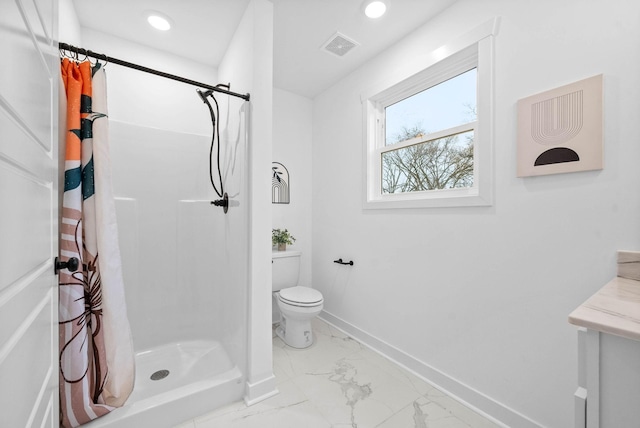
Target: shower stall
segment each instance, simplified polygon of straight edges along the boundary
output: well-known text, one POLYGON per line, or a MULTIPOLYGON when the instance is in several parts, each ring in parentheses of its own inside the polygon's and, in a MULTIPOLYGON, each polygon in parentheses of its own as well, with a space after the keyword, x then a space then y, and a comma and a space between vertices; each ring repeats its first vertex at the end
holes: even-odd
MULTIPOLYGON (((128 311, 136 356, 136 375, 134 391, 124 406, 88 424, 92 427, 165 426, 197 416, 229 402, 241 399, 244 395, 247 347, 248 220, 247 157, 247 102, 224 95, 217 98, 220 105, 220 165, 222 178, 230 200, 228 213, 211 203, 216 197, 209 183, 209 166, 210 136, 163 130, 116 121, 110 121, 112 171, 128 311)), ((194 102, 201 102, 194 90, 194 102)))
MULTIPOLYGON (((115 120, 109 121, 111 167, 127 306, 135 356, 135 387, 124 406, 88 423, 92 427, 172 426, 245 396, 248 338, 249 248, 248 118, 249 110, 248 95, 237 97, 223 89, 221 93, 206 92, 216 107, 214 111, 203 93, 185 85, 180 88, 192 96, 191 102, 211 112, 212 127, 208 135, 158 128, 115 120)), ((163 79, 158 79, 154 90, 163 91, 163 79)), ((112 63, 117 61, 131 68, 137 68, 113 58, 108 58, 112 63)), ((124 94, 116 89, 116 98, 124 94)), ((201 117, 208 121, 209 113, 201 117)))

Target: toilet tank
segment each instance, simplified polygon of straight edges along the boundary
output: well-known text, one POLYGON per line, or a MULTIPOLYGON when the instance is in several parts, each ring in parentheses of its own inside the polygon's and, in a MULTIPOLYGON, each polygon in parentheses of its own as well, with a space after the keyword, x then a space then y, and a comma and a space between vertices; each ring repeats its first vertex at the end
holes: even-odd
POLYGON ((296 286, 299 278, 300 260, 301 252, 297 251, 274 251, 272 254, 272 287, 273 291, 278 291, 282 289, 296 286))

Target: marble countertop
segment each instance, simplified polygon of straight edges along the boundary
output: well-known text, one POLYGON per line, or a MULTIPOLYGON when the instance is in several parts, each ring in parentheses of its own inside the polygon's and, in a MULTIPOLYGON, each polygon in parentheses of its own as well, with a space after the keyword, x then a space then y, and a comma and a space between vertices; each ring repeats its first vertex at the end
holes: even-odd
POLYGON ((617 252, 617 276, 570 314, 569 322, 574 325, 635 340, 640 341, 640 252, 623 250, 617 252))
POLYGON ((612 334, 626 338, 640 341, 640 281, 634 279, 617 276, 575 310, 569 315, 569 322, 574 325, 612 334))

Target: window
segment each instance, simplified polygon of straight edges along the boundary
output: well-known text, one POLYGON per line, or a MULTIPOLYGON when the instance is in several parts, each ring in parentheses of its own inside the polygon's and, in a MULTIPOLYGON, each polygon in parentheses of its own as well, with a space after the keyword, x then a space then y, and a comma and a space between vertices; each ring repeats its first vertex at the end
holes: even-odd
POLYGON ((385 107, 384 118, 385 139, 384 146, 379 150, 381 159, 381 190, 383 194, 426 191, 444 189, 474 187, 474 158, 473 147, 476 119, 477 68, 475 67, 456 76, 393 104, 385 107))
POLYGON ((366 147, 366 189, 365 208, 413 208, 492 205, 492 37, 498 20, 492 20, 456 41, 433 52, 431 58, 442 57, 414 75, 372 96, 365 97, 366 147), (452 52, 443 58, 442 52, 452 52))

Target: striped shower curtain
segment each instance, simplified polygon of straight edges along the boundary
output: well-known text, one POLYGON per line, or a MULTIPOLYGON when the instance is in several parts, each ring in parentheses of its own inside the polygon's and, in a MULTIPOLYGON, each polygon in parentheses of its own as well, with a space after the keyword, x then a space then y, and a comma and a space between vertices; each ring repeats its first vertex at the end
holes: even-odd
POLYGON ((133 346, 126 311, 114 204, 112 195, 108 149, 108 124, 106 104, 106 81, 103 67, 98 64, 94 67, 87 61, 79 64, 64 58, 60 68, 66 94, 66 116, 65 165, 60 244, 61 259, 77 258, 81 263, 77 272, 61 269, 59 280, 59 342, 60 422, 63 427, 75 427, 101 416, 124 404, 133 388, 134 376, 133 346))

